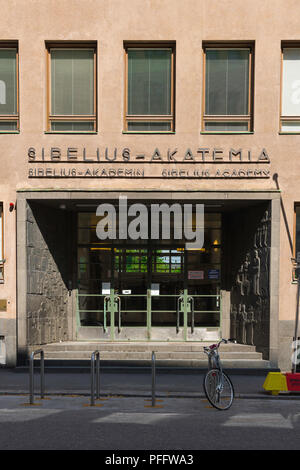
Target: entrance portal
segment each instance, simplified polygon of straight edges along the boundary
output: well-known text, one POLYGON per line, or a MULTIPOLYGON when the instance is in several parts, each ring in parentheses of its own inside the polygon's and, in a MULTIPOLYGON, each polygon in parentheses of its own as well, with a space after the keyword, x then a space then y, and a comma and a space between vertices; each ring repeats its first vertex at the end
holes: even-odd
MULTIPOLYGON (((238 342, 253 345, 268 359, 270 350, 278 351, 275 340, 278 320, 278 286, 279 220, 280 200, 278 194, 252 194, 228 193, 228 199, 204 200, 204 246, 200 249, 187 250, 185 240, 180 239, 156 240, 99 240, 96 234, 98 198, 89 194, 86 199, 78 199, 77 193, 70 193, 70 199, 61 199, 60 192, 49 197, 30 190, 29 194, 21 192, 18 197, 18 352, 20 361, 27 357, 29 346, 77 340, 96 341, 146 341, 215 341, 221 334, 225 337, 236 337, 238 342)), ((159 201, 203 202, 203 199, 188 199, 162 192, 151 196, 148 201, 159 201)), ((101 199, 117 205, 117 200, 100 193, 101 199)), ((191 217, 190 226, 194 225, 191 217)))
POLYGON ((101 242, 96 235, 97 219, 94 213, 82 212, 78 214, 78 252, 77 339, 138 340, 213 340, 219 338, 221 323, 221 297, 220 293, 221 273, 221 213, 205 213, 205 230, 204 245, 201 249, 187 250, 182 240, 143 240, 134 243, 130 240, 121 246, 120 240, 114 240, 109 243, 101 242))

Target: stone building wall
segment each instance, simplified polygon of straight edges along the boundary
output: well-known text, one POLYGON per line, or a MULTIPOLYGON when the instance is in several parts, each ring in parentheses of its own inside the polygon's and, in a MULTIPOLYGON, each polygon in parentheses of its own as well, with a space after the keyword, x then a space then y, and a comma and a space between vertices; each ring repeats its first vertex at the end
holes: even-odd
POLYGON ((68 239, 67 235, 68 225, 68 219, 63 211, 35 204, 27 207, 27 294, 27 338, 29 346, 68 340, 68 283, 67 279, 68 267, 68 239))

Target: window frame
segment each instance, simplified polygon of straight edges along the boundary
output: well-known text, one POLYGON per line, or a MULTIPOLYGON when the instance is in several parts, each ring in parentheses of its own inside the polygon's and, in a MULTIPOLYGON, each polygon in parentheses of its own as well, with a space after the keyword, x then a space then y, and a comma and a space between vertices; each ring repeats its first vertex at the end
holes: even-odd
POLYGON ((279 129, 279 134, 286 134, 295 135, 300 134, 300 130, 294 131, 286 131, 282 130, 282 126, 283 122, 296 122, 300 125, 300 116, 286 116, 282 114, 283 106, 283 86, 284 88, 283 79, 283 67, 284 53, 284 49, 300 49, 300 41, 281 41, 281 57, 280 80, 280 106, 279 129))
POLYGON ((8 114, 6 115, 0 114, 0 122, 16 122, 16 129, 12 130, 0 130, 0 134, 15 134, 20 132, 20 123, 19 100, 19 50, 17 41, 0 41, 0 49, 11 49, 16 51, 16 90, 17 110, 17 114, 8 114))
POLYGON ((4 211, 4 207, 3 202, 0 202, 0 214, 1 228, 0 226, 1 232, 1 243, 2 259, 0 254, 0 270, 2 273, 2 279, 0 276, 0 283, 4 283, 4 265, 5 261, 4 256, 4 217, 3 215, 4 211))
POLYGON ((171 134, 175 133, 175 70, 176 48, 176 42, 132 42, 124 41, 125 82, 124 105, 123 133, 130 134, 171 134), (171 49, 171 84, 170 91, 171 115, 132 115, 128 114, 128 49, 171 49), (128 130, 128 122, 165 122, 170 123, 170 130, 162 131, 164 130, 153 130, 149 131, 143 130, 128 130))
POLYGON ((55 134, 96 134, 98 129, 97 108, 98 97, 97 88, 97 41, 90 42, 81 41, 79 42, 71 42, 59 41, 57 42, 46 42, 46 57, 47 79, 46 87, 47 89, 46 124, 46 133, 55 134), (94 51, 94 94, 93 101, 94 111, 92 115, 53 115, 51 111, 51 51, 54 49, 90 49, 94 51), (85 131, 83 130, 52 130, 51 127, 52 123, 57 122, 70 122, 74 123, 79 122, 83 122, 86 121, 93 121, 93 129, 85 131))
POLYGON ((203 66, 203 71, 202 75, 203 79, 202 84, 202 105, 201 128, 201 133, 206 134, 250 134, 254 133, 254 48, 254 42, 209 42, 203 42, 202 46, 203 66), (249 76, 248 99, 248 115, 205 115, 206 83, 206 52, 208 49, 241 50, 249 50, 249 76), (248 130, 239 131, 231 130, 226 131, 216 130, 205 130, 205 124, 209 122, 222 123, 235 122, 233 123, 247 122, 248 126, 248 130))
POLYGON ((293 260, 292 258, 293 263, 292 276, 292 281, 294 282, 298 281, 298 279, 296 275, 296 255, 297 257, 296 249, 296 245, 297 225, 296 227, 297 219, 297 208, 300 208, 300 202, 295 202, 294 205, 293 224, 293 260))

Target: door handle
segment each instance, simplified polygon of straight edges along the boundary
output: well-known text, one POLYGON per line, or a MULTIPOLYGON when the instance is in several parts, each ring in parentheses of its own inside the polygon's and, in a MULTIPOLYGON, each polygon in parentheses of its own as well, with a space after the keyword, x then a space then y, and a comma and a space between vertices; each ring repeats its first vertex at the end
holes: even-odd
POLYGON ((106 316, 107 310, 109 299, 110 299, 109 296, 105 296, 107 297, 104 297, 104 310, 103 315, 104 313, 103 326, 103 330, 105 334, 107 331, 107 324, 106 319, 107 321, 106 316))
POLYGON ((118 305, 118 333, 120 333, 121 329, 121 301, 120 297, 116 297, 115 299, 115 303, 119 304, 118 305))
POLYGON ((194 299, 191 295, 188 299, 188 300, 190 304, 191 321, 191 333, 194 333, 194 299))
POLYGON ((177 316, 176 329, 176 333, 180 332, 179 331, 180 315, 181 310, 182 312, 181 303, 183 300, 183 296, 179 296, 177 300, 177 316))

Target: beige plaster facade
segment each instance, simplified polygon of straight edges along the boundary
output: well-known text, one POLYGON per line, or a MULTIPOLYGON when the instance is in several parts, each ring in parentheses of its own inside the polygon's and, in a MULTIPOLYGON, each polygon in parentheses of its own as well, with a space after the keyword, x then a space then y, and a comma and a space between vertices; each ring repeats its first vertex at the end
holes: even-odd
POLYGON ((0 312, 1 335, 5 336, 8 365, 14 365, 16 360, 16 329, 22 295, 18 293, 23 253, 17 258, 17 215, 27 194, 29 198, 58 198, 58 191, 67 199, 72 197, 70 191, 85 192, 79 196, 84 200, 91 191, 98 196, 114 190, 116 194, 142 190, 149 194, 172 194, 172 199, 176 199, 176 191, 193 197, 194 192, 206 199, 258 198, 271 200, 278 220, 273 219, 271 274, 272 287, 270 356, 273 364, 285 370, 290 368, 291 345, 296 306, 296 284, 292 282, 292 247, 294 224, 294 203, 300 200, 300 188, 298 183, 300 135, 283 135, 279 133, 281 62, 281 41, 300 41, 300 6, 297 0, 161 0, 111 0, 72 0, 20 0, 7 2, 1 1, 1 40, 18 40, 19 69, 20 133, 0 134, 1 163, 0 180, 0 197, 4 210, 4 283, 0 285, 0 299, 7 299, 7 312, 0 312), (237 134, 201 134, 203 70, 203 41, 251 41, 255 44, 253 133, 237 134), (124 100, 125 88, 124 41, 174 41, 176 45, 175 133, 159 134, 123 134, 124 100), (90 135, 46 133, 47 108, 47 83, 45 41, 97 41, 97 110, 98 132, 90 135), (208 163, 167 163, 168 152, 177 149, 176 159, 182 161, 188 148, 200 159, 199 148, 209 148, 208 163), (127 163, 122 160, 122 150, 129 148, 132 161, 137 154, 145 154, 148 162, 158 148, 163 160, 155 163, 127 163), (112 171, 116 168, 124 170, 130 168, 144 170, 144 177, 118 176, 112 171), (243 161, 228 162, 229 150, 243 148, 243 161), (111 169, 110 177, 89 177, 92 171, 96 168, 111 169), (51 163, 51 151, 53 147, 61 149, 61 163, 51 163), (116 147, 118 164, 104 163, 106 147, 111 157, 116 147), (237 178, 233 170, 265 170, 263 174, 245 176, 245 171, 237 178), (214 149, 223 149, 224 162, 212 162, 214 149), (68 161, 68 148, 77 148, 76 156, 80 163, 68 161), (200 172, 207 169, 212 177, 194 177, 194 169, 200 172), (34 147, 37 161, 30 161, 27 150, 34 147), (270 160, 257 161, 264 148, 270 160), (174 173, 169 177, 162 171, 182 170, 181 175, 174 173), (76 177, 63 177, 72 168, 76 170, 76 177), (18 201, 15 211, 9 212, 9 203, 18 201), (95 162, 83 162, 83 148, 87 157, 95 162), (248 159, 248 150, 252 152, 252 164, 248 159), (97 148, 101 159, 97 163, 97 148), (46 162, 42 161, 42 148, 46 162))

